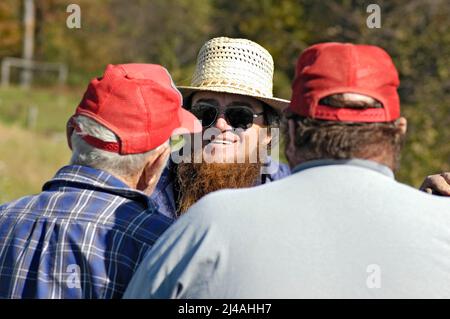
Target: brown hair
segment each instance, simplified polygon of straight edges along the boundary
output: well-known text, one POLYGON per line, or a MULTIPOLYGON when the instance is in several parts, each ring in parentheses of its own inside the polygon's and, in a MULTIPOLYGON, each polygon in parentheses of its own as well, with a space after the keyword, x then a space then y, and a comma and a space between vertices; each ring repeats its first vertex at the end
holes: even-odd
MULTIPOLYGON (((403 142, 403 135, 400 128, 397 127, 394 122, 368 123, 340 122, 319 120, 308 118, 297 117, 296 122, 295 139, 294 144, 299 155, 302 161, 306 161, 320 159, 346 159, 357 158, 366 159, 381 157, 389 160, 391 168, 397 169, 400 157, 400 153, 403 142)), ((285 136, 289 145, 289 135, 285 129, 285 136)))
MULTIPOLYGON (((356 122, 343 122, 320 120, 303 117, 295 116, 290 118, 293 118, 296 122, 294 147, 296 147, 296 152, 300 160, 304 161, 320 159, 349 159, 354 158, 371 159, 378 158, 386 164, 394 169, 398 167, 403 140, 403 134, 401 129, 393 122, 366 123, 356 122)), ((377 100, 367 96, 353 93, 343 93, 341 94, 335 94, 321 99, 320 103, 332 107, 359 108, 357 109, 374 108, 383 108, 382 104, 377 100)), ((288 145, 290 142, 290 136, 286 130, 285 133, 288 145)))

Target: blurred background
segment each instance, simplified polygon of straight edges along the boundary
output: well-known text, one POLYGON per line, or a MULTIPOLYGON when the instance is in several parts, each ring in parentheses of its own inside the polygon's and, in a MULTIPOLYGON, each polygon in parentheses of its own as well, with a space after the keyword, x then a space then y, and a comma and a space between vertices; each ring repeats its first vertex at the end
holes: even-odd
POLYGON ((274 91, 276 96, 290 99, 290 87, 296 59, 303 49, 314 43, 332 41, 374 44, 382 47, 390 53, 400 73, 401 81, 400 92, 403 111, 409 122, 409 132, 397 179, 418 188, 425 175, 450 170, 450 0, 372 0, 368 1, 352 0, 321 1, 313 0, 126 0, 0 0, 0 59, 2 63, 2 85, 0 89, 0 203, 28 194, 39 192, 43 183, 54 175, 57 169, 68 162, 70 153, 65 141, 65 123, 77 105, 90 79, 101 74, 108 63, 144 62, 161 64, 167 67, 178 85, 189 84, 199 49, 206 40, 218 36, 241 37, 251 39, 268 49, 275 61, 274 91), (370 3, 377 3, 381 9, 381 28, 368 28, 366 21, 370 14, 366 10, 370 3), (81 27, 70 29, 65 22, 72 13, 65 11, 72 2, 81 8, 81 27), (10 57, 43 62, 36 64, 32 72, 24 72, 20 66, 23 62, 10 57))

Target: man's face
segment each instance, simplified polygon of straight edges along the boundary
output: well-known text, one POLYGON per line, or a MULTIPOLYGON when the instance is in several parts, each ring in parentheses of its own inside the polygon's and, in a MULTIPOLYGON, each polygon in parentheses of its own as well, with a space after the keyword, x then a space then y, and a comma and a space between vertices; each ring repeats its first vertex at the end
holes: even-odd
POLYGON ((220 112, 217 118, 216 122, 209 127, 204 127, 203 132, 203 149, 202 151, 203 159, 209 162, 220 163, 238 163, 240 158, 252 162, 257 160, 258 145, 265 148, 270 141, 270 134, 263 134, 264 124, 263 106, 261 102, 254 98, 235 94, 211 92, 205 92, 195 93, 192 99, 192 107, 201 103, 213 105, 219 108, 220 112), (261 114, 253 118, 253 123, 247 129, 235 128, 227 121, 224 113, 226 110, 238 106, 243 106, 251 108, 255 114, 261 114))
POLYGON ((259 148, 267 146, 271 139, 269 134, 265 134, 263 108, 262 103, 253 98, 234 94, 207 92, 199 92, 193 96, 191 109, 200 119, 204 118, 202 124, 208 123, 212 125, 203 129, 203 141, 201 151, 202 155, 201 162, 195 159, 193 163, 182 162, 177 165, 177 181, 180 191, 179 203, 177 203, 178 215, 183 213, 196 202, 205 195, 221 189, 250 187, 254 185, 260 176, 262 164, 258 152, 259 148), (245 107, 251 109, 250 115, 237 111, 234 115, 234 120, 230 113, 236 111, 236 107, 245 107), (250 119, 249 125, 245 127, 245 121, 241 119, 250 119), (234 129, 233 122, 235 126, 241 125, 246 128, 234 129), (218 109, 219 113, 215 122, 214 120, 218 109), (228 109, 228 120, 224 113, 228 109), (257 113, 262 115, 254 117, 257 113))

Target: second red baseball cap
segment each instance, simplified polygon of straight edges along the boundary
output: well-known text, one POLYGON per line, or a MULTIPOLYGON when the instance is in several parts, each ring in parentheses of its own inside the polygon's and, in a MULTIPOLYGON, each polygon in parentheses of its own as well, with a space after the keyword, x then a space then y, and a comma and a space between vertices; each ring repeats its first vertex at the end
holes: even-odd
POLYGON ((117 137, 120 142, 106 142, 86 134, 80 135, 89 144, 100 149, 125 155, 142 153, 152 150, 167 141, 174 131, 179 128, 183 128, 192 133, 201 132, 202 126, 194 115, 182 108, 182 96, 175 86, 167 70, 163 66, 152 64, 123 64, 119 65, 108 65, 102 77, 93 79, 90 83, 73 117, 69 120, 67 133, 69 138, 69 146, 72 132, 77 129, 72 118, 79 115, 87 116, 112 131, 117 137))
POLYGON ((298 59, 295 78, 292 87, 292 98, 288 111, 304 116, 318 119, 349 122, 387 122, 395 120, 400 117, 400 104, 397 89, 399 85, 399 79, 397 71, 390 56, 381 48, 369 45, 357 45, 346 43, 335 43, 331 42, 314 45, 306 49, 298 59), (368 96, 377 100, 382 104, 383 108, 368 108, 362 109, 334 107, 320 104, 321 98, 340 93, 356 93, 368 96))

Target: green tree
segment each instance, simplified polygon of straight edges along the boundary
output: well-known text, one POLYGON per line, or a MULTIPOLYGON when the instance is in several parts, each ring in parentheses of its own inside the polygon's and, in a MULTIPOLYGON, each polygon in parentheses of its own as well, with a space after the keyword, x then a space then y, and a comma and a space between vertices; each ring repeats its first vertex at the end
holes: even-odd
POLYGON ((285 0, 281 1, 273 0, 263 0, 259 1, 247 0, 243 0, 238 2, 223 0, 213 0, 215 8, 213 21, 215 21, 214 30, 214 35, 219 36, 223 35, 231 37, 241 37, 250 39, 260 44, 268 50, 273 56, 275 63, 275 71, 274 92, 279 96, 286 98, 290 98, 290 83, 293 76, 293 72, 296 59, 299 53, 306 47, 310 39, 309 35, 304 23, 306 14, 301 4, 295 0, 285 0))
POLYGON ((2 0, 0 3, 0 59, 5 56, 15 56, 20 55, 22 30, 21 29, 20 11, 21 5, 15 0, 2 0))

